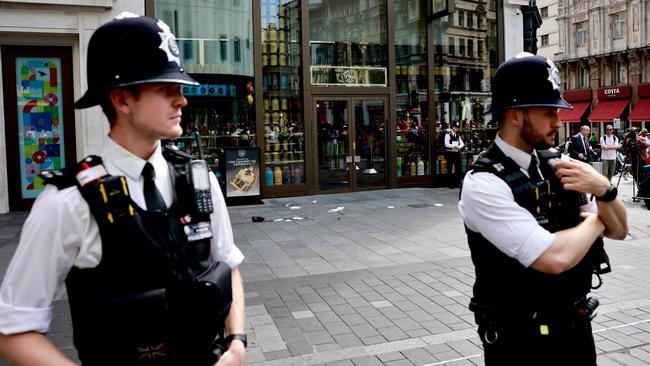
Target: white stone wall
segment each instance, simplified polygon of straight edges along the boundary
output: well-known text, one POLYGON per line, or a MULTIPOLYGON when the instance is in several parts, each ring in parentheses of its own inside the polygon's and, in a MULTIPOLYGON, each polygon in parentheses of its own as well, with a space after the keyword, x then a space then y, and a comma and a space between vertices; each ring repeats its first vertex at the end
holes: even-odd
POLYGON ((503 4, 504 28, 504 42, 503 44, 505 60, 510 58, 523 51, 523 16, 521 10, 521 6, 530 4, 528 0, 505 0, 503 4))
POLYGON ((559 34, 557 19, 557 0, 537 0, 537 6, 540 10, 545 7, 548 7, 548 17, 542 17, 542 23, 540 27, 537 31, 537 38, 538 54, 546 57, 552 60, 554 59, 556 53, 558 52, 559 34), (549 41, 547 46, 542 46, 542 35, 548 35, 549 41))
MULTIPOLYGON (((34 0, 22 1, 2 1, 11 5, 0 7, 0 45, 68 46, 72 48, 72 71, 74 87, 74 100, 78 99, 87 90, 86 75, 86 52, 89 39, 95 29, 100 25, 108 21, 123 11, 128 11, 139 14, 144 14, 145 5, 143 0, 74 0, 38 1, 34 0)), ((108 131, 108 124, 99 107, 75 111, 76 146, 78 158, 97 152, 105 139, 108 131)), ((7 175, 7 160, 6 151, 4 147, 0 151, 0 214, 9 211, 7 175)), ((4 100, 0 89, 0 144, 6 146, 4 106, 4 100)), ((0 84, 4 79, 0 73, 0 84)), ((73 123, 73 121, 66 121, 63 123, 73 123)))

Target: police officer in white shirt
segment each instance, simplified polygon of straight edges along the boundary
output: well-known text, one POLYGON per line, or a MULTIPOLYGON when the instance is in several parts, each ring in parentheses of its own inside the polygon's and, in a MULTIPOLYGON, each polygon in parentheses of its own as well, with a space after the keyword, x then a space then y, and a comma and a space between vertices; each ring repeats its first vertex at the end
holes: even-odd
POLYGON ((46 187, 36 200, 24 226, 18 247, 6 273, 0 292, 0 355, 16 365, 73 365, 44 335, 51 325, 53 299, 65 282, 72 316, 74 343, 83 365, 242 365, 247 339, 244 333, 244 292, 239 267, 244 257, 235 244, 227 210, 217 180, 204 163, 176 150, 161 146, 160 140, 181 136, 181 110, 188 102, 181 92, 181 84, 199 85, 182 68, 177 43, 168 26, 160 20, 124 12, 115 19, 99 27, 91 37, 88 50, 88 91, 74 106, 85 109, 100 104, 110 123, 110 133, 98 156, 89 156, 76 165, 57 172, 44 172, 46 187))
POLYGON ((600 235, 624 240, 628 229, 625 209, 616 196, 616 190, 605 177, 597 173, 590 165, 572 159, 559 161, 559 152, 547 149, 554 145, 555 136, 561 125, 557 108, 572 108, 560 95, 559 73, 551 60, 523 52, 498 67, 493 83, 491 111, 499 122, 500 128, 494 143, 479 157, 465 177, 458 208, 464 220, 476 276, 470 308, 474 313, 483 347, 486 365, 596 365, 596 355, 590 320, 597 303, 595 298, 587 296, 591 288, 592 272, 604 273, 608 263, 600 235), (586 204, 581 201, 581 191, 597 198, 586 204))

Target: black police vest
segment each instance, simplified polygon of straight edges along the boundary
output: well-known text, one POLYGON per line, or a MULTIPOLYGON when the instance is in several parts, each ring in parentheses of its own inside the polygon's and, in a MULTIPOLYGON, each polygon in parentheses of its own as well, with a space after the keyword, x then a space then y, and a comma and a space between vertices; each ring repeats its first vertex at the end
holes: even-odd
MULTIPOLYGON (((459 133, 456 133, 455 135, 451 133, 448 133, 449 137, 449 143, 451 144, 455 141, 460 141, 460 137, 459 133)), ((450 152, 451 152, 451 150, 447 150, 450 152)))
MULTIPOLYGON (((115 185, 97 189, 91 184, 79 188, 87 202, 98 224, 102 242, 102 257, 97 267, 84 269, 74 267, 65 278, 72 318, 74 342, 83 365, 212 365, 217 359, 222 346, 224 323, 231 304, 230 268, 224 263, 214 261, 210 255, 210 239, 188 240, 186 222, 191 214, 190 203, 193 192, 187 182, 189 155, 165 148, 164 154, 174 178, 176 200, 165 212, 149 212, 138 207, 127 195, 119 199, 120 184, 126 189, 126 182, 123 177, 112 177, 120 180, 115 185), (111 195, 118 197, 111 201, 111 195)), ((91 162, 91 166, 101 162, 100 158, 90 157, 61 174, 46 176, 46 183, 56 184, 60 188, 74 184, 76 173, 82 169, 80 164, 91 162)))
MULTIPOLYGON (((604 253, 601 239, 597 239, 585 257, 574 267, 558 275, 547 274, 524 266, 515 259, 505 254, 479 233, 473 231, 466 227, 471 255, 475 267, 476 279, 473 291, 474 297, 472 301, 483 306, 508 311, 514 314, 545 309, 556 310, 565 310, 587 294, 591 289, 592 274, 600 253, 604 253)), ((516 203, 530 212, 542 227, 553 232, 577 226, 581 222, 578 192, 564 190, 559 180, 545 158, 539 153, 540 169, 547 180, 536 188, 513 160, 506 155, 493 143, 475 162, 470 173, 481 172, 490 172, 504 180, 511 189, 516 203)))

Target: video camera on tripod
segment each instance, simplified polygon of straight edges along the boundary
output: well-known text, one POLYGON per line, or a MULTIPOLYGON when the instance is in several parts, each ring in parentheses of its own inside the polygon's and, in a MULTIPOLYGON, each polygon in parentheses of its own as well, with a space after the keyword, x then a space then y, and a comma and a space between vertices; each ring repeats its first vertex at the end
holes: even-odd
POLYGON ((647 143, 638 140, 643 137, 639 135, 639 128, 635 127, 631 127, 626 132, 623 139, 623 146, 626 156, 626 163, 630 164, 631 169, 631 173, 633 177, 633 201, 643 200, 647 208, 650 209, 650 165, 646 161, 647 153, 643 150, 647 148, 647 143))

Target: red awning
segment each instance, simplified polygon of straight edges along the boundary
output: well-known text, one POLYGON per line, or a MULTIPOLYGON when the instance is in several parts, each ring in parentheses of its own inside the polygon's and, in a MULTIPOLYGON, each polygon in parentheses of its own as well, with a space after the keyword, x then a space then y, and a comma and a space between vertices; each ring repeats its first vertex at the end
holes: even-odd
POLYGON ((615 118, 619 118, 624 110, 628 106, 629 100, 627 99, 619 99, 615 100, 601 100, 596 106, 588 118, 592 122, 611 122, 615 118))
POLYGON ((629 121, 635 122, 650 121, 650 98, 640 98, 637 103, 633 108, 631 114, 630 112, 629 121))
POLYGON ((573 110, 565 109, 560 109, 559 116, 561 122, 570 123, 580 122, 581 119, 587 109, 591 104, 590 102, 575 102, 571 103, 573 107, 573 110))

